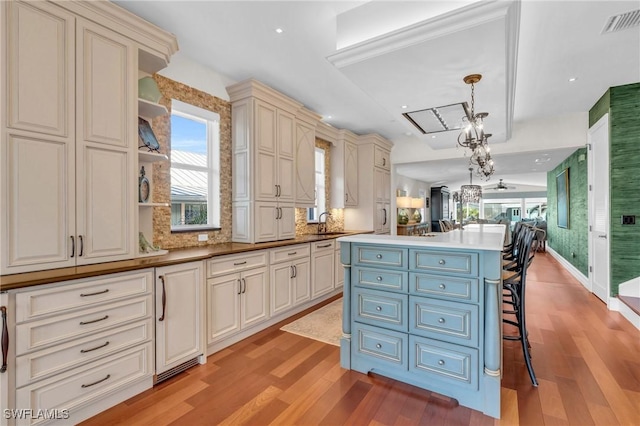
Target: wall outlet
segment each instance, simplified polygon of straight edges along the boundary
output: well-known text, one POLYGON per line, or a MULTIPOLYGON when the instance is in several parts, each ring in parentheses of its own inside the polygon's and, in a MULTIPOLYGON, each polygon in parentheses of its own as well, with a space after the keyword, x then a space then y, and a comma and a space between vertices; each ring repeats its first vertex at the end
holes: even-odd
POLYGON ((621 216, 621 224, 624 225, 635 225, 636 221, 636 216, 634 215, 625 215, 621 216))
POLYGON ((208 241, 208 234, 204 233, 205 234, 198 234, 198 240, 199 242, 203 242, 208 241))

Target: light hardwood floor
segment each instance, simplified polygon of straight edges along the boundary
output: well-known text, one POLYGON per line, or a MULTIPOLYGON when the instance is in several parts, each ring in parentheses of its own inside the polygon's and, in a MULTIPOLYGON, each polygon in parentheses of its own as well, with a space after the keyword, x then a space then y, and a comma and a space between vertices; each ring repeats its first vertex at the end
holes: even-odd
POLYGON ((281 331, 275 326, 209 357, 206 365, 198 366, 88 420, 83 425, 125 424, 130 425, 211 425, 215 424, 246 425, 341 425, 345 424, 388 425, 640 425, 640 333, 618 313, 608 311, 603 303, 587 291, 547 253, 538 253, 531 267, 528 280, 527 318, 535 371, 540 384, 537 389, 531 386, 518 342, 504 341, 504 366, 502 386, 502 419, 497 421, 476 411, 459 406, 454 400, 380 376, 369 376, 339 368, 339 348, 281 331))

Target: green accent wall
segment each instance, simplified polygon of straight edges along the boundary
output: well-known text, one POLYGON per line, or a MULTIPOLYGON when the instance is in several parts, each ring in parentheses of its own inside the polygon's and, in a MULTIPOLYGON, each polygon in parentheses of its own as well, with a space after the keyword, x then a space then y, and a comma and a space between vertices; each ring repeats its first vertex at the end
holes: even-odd
POLYGON ((619 284, 640 276, 640 83, 609 88, 610 98, 610 108, 609 112, 610 132, 610 234, 611 295, 617 295, 619 284), (621 225, 621 215, 636 215, 636 225, 621 225))
POLYGON ((575 152, 547 174, 547 201, 548 205, 547 216, 547 235, 548 245, 577 269, 584 275, 588 277, 588 185, 587 180, 588 174, 586 148, 579 148, 575 152), (569 225, 567 229, 558 227, 557 220, 557 191, 556 176, 568 167, 569 173, 569 225))

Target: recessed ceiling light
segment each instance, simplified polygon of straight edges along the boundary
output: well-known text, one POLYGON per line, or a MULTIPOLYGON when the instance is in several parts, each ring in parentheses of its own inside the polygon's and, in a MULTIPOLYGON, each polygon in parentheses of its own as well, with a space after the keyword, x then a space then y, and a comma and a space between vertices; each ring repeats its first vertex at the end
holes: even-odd
POLYGON ((434 139, 436 138, 436 135, 432 135, 431 138, 434 139))
POLYGON ((406 105, 402 105, 401 108, 404 109, 408 108, 408 106, 406 105))
POLYGON ((405 132, 405 134, 404 132, 405 136, 412 136, 412 133, 410 132, 405 132))
POLYGON ((567 80, 570 82, 575 82, 577 79, 577 77, 571 77, 567 80))
POLYGON ((332 117, 332 115, 330 115, 326 116, 327 119, 331 119, 332 117))
POLYGON ((281 28, 276 28, 275 31, 276 33, 280 34, 284 32, 285 31, 281 28))
POLYGON ((548 162, 552 159, 551 158, 547 156, 544 156, 540 158, 536 158, 535 161, 536 164, 540 164, 548 162))

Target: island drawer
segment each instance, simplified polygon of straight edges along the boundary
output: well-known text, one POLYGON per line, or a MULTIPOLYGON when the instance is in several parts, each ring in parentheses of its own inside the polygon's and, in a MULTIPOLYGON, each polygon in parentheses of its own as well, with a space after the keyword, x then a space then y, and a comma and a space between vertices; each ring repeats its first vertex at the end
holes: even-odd
POLYGON ((445 386, 449 384, 466 388, 470 390, 477 390, 479 385, 479 355, 477 349, 454 345, 440 341, 409 335, 409 371, 428 381, 439 382, 445 386))
POLYGON ((462 274, 476 276, 478 275, 478 253, 428 250, 410 249, 410 263, 409 268, 413 270, 424 270, 432 272, 462 274))
POLYGON ((411 296, 409 300, 409 333, 473 347, 478 347, 479 317, 479 309, 477 305, 411 296))
POLYGON ((355 245, 354 248, 355 251, 352 256, 354 265, 371 266, 379 266, 387 268, 393 268, 406 269, 407 267, 408 250, 407 249, 388 247, 375 246, 355 245))
POLYGON ((449 277, 435 274, 415 273, 413 272, 409 274, 410 288, 410 293, 418 295, 432 297, 443 299, 465 301, 473 303, 478 303, 479 299, 479 280, 474 278, 463 278, 449 277))
POLYGON ((390 366, 395 369, 408 370, 407 341, 407 334, 392 331, 355 323, 352 336, 352 351, 357 364, 357 358, 363 358, 369 362, 379 363, 384 370, 384 366, 390 366))
POLYGON ((367 268, 353 267, 353 279, 354 285, 362 287, 406 293, 408 292, 408 272, 383 270, 367 268))
POLYGON ((408 328, 407 314, 408 300, 408 295, 382 292, 374 290, 356 288, 353 290, 352 305, 352 309, 355 321, 361 322, 373 325, 406 332, 408 328))

